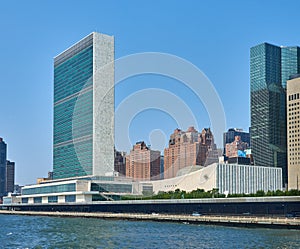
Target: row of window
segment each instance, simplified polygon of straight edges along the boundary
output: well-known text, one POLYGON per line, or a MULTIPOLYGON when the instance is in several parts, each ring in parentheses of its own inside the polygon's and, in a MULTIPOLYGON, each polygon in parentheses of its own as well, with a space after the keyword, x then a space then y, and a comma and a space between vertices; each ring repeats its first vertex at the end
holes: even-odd
POLYGON ((294 135, 289 135, 289 138, 300 137, 300 134, 296 134, 294 135))
POLYGON ((297 122, 297 120, 295 121, 290 121, 289 124, 295 124, 300 123, 299 119, 297 122))
POLYGON ((299 129, 297 130, 289 130, 289 133, 297 133, 298 131, 298 134, 300 130, 299 129))
MULTIPOLYGON (((68 195, 66 196, 65 197, 65 202, 76 202, 76 195, 68 195)), ((57 203, 58 201, 58 196, 49 196, 48 199, 48 203, 57 203)), ((33 200, 34 203, 42 203, 42 197, 34 197, 33 200)), ((22 198, 22 203, 27 203, 29 202, 29 198, 25 197, 27 198, 22 198)))
POLYGON ((46 186, 30 188, 26 189, 22 189, 22 194, 24 195, 43 194, 52 193, 71 192, 76 191, 76 184, 74 183, 70 183, 68 184, 57 185, 51 186, 46 186))
POLYGON ((298 119, 300 118, 299 114, 298 116, 295 116, 289 117, 289 120, 298 119))
POLYGON ((299 102, 295 103, 289 104, 289 107, 299 105, 299 102))
POLYGON ((288 113, 288 116, 293 116, 299 114, 299 110, 298 112, 296 111, 294 112, 288 113))
POLYGON ((299 128, 300 126, 299 124, 298 126, 296 125, 294 126, 289 126, 289 129, 299 128))
POLYGON ((299 93, 294 93, 296 94, 289 95, 289 101, 295 100, 299 99, 300 95, 299 97, 299 93))

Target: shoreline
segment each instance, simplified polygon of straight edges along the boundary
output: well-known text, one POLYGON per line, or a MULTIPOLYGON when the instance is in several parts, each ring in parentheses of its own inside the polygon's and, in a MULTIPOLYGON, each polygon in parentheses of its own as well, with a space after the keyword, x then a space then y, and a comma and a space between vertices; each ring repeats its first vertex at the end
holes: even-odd
POLYGON ((215 215, 204 215, 196 216, 188 215, 160 214, 156 213, 150 214, 126 213, 104 213, 100 212, 98 213, 76 212, 54 212, 32 211, 16 211, 0 210, 0 214, 7 215, 16 215, 39 216, 65 217, 82 218, 90 218, 123 220, 142 221, 169 222, 191 224, 214 225, 228 226, 235 227, 258 228, 288 229, 293 229, 300 230, 300 218, 272 217, 243 216, 215 215))

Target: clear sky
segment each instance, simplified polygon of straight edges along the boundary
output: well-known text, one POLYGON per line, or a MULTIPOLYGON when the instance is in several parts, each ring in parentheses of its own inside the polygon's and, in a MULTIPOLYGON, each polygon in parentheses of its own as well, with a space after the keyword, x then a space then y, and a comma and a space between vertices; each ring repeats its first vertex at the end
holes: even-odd
MULTIPOLYGON (((1 116, 0 135, 8 145, 8 159, 16 162, 16 183, 23 184, 34 183, 37 177, 45 177, 52 167, 53 91, 53 57, 93 31, 115 36, 115 57, 119 58, 130 54, 144 52, 161 52, 176 55, 194 64, 210 79, 220 97, 226 114, 227 128, 236 127, 247 130, 250 125, 249 102, 249 48, 263 42, 267 42, 277 45, 300 45, 299 29, 300 25, 299 13, 300 1, 269 0, 229 1, 94 1, 57 0, 45 1, 11 1, 0 1, 0 74, 0 112, 1 116)), ((207 113, 201 102, 181 83, 168 78, 156 75, 134 77, 126 80, 116 87, 116 107, 130 95, 142 89, 159 88, 172 92, 186 103, 195 115, 200 129, 211 126, 207 113)), ((128 129, 131 143, 141 140, 156 144, 167 143, 168 137, 176 127, 176 118, 159 110, 149 109, 133 117, 128 129), (153 134, 156 140, 151 142, 148 135, 153 134)), ((221 141, 221 137, 215 140, 221 141)))

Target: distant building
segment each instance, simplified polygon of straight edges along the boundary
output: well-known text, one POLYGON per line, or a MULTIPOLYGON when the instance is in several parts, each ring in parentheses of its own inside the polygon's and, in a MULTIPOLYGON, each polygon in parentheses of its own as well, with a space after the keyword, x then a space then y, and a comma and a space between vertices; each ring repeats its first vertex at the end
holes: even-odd
POLYGON ((6 163, 6 192, 9 193, 9 192, 12 193, 14 192, 15 178, 15 162, 12 162, 7 160, 6 163))
POLYGON ((54 121, 53 144, 53 179, 59 179, 94 175, 103 176, 113 172, 114 158, 114 37, 94 32, 93 32, 54 58, 54 121))
POLYGON ((21 186, 17 184, 15 185, 14 186, 14 192, 17 194, 21 194, 21 191, 23 186, 21 186))
POLYGON ((118 172, 120 176, 126 176, 126 152, 120 152, 115 150, 114 165, 114 171, 118 172))
POLYGON ((230 164, 238 164, 247 165, 251 165, 251 158, 245 157, 230 157, 232 158, 227 158, 227 163, 230 164))
POLYGON ((244 142, 242 141, 240 136, 235 136, 235 140, 233 142, 229 143, 226 144, 226 157, 230 158, 235 157, 246 157, 246 153, 244 151, 249 148, 249 144, 246 142, 244 142))
POLYGON ((219 159, 222 155, 223 154, 222 149, 213 148, 209 148, 207 152, 206 160, 204 166, 207 166, 220 161, 219 160, 219 159))
POLYGON ((299 129, 300 117, 299 113, 300 111, 300 74, 299 76, 287 81, 287 121, 288 155, 288 189, 300 189, 300 127, 299 129))
POLYGON ((160 179, 160 151, 156 151, 152 150, 142 141, 137 143, 133 147, 133 148, 130 152, 130 154, 126 156, 126 177, 132 178, 136 180, 156 180, 160 179))
POLYGON ((4 143, 3 138, 0 138, 0 199, 4 196, 6 195, 6 170, 7 152, 7 146, 5 142, 4 143))
POLYGON ((299 47, 281 47, 272 45, 267 43, 263 43, 251 48, 250 51, 250 80, 251 102, 251 147, 255 166, 259 165, 271 167, 281 167, 283 174, 283 184, 286 185, 287 181, 287 145, 286 108, 286 82, 291 75, 300 73, 300 51, 299 47))
POLYGON ((249 132, 245 132, 241 129, 235 128, 231 128, 227 130, 229 131, 223 133, 223 139, 224 155, 226 155, 226 144, 228 144, 234 142, 236 136, 239 136, 241 141, 242 141, 248 144, 250 148, 250 134, 249 132))
POLYGON ((164 157, 165 156, 161 155, 160 164, 160 179, 164 179, 164 157))
POLYGON ((187 131, 183 131, 179 129, 176 129, 173 134, 171 134, 169 142, 169 147, 164 150, 164 178, 171 178, 176 176, 178 171, 186 167, 191 166, 200 165, 202 166, 207 165, 207 159, 209 158, 210 163, 218 162, 218 157, 219 153, 215 151, 217 146, 215 145, 213 135, 210 128, 203 129, 201 133, 197 131, 194 127, 189 127, 187 131))
POLYGON ((69 203, 90 203, 101 200, 119 200, 122 195, 140 195, 146 192, 157 193, 160 191, 174 191, 178 189, 189 192, 198 189, 203 189, 207 191, 218 189, 219 193, 236 194, 251 193, 255 193, 259 190, 268 191, 282 190, 282 168, 229 164, 215 163, 206 167, 198 166, 187 167, 188 169, 181 170, 181 174, 176 177, 162 180, 150 181, 132 181, 129 179, 120 181, 112 177, 95 180, 89 179, 57 181, 34 185, 30 185, 23 187, 21 196, 16 196, 16 200, 9 200, 5 197, 9 203, 37 204, 58 203, 64 204, 69 203))
POLYGON ((53 180, 53 171, 48 171, 48 178, 49 180, 53 180))
POLYGON ((207 191, 214 189, 218 189, 219 193, 238 194, 249 193, 255 193, 259 190, 270 191, 282 190, 282 169, 278 167, 267 167, 247 165, 246 165, 215 163, 206 167, 195 168, 195 170, 187 171, 187 174, 182 174, 176 177, 152 182, 154 194, 160 191, 168 192, 169 191, 174 191, 177 189, 183 190, 189 192, 198 189, 203 189, 207 191))

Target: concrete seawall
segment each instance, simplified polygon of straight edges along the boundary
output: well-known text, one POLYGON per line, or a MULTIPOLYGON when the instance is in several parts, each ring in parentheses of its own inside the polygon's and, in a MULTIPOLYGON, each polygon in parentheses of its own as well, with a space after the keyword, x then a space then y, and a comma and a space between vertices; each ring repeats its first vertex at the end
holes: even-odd
POLYGON ((180 222, 190 224, 200 224, 221 225, 225 226, 246 227, 259 227, 270 228, 293 229, 300 229, 300 218, 267 217, 241 216, 222 216, 202 215, 198 216, 186 215, 175 215, 159 214, 155 213, 151 214, 142 214, 120 213, 97 213, 75 212, 50 212, 28 211, 14 211, 0 210, 0 214, 13 215, 21 215, 44 216, 67 217, 99 218, 102 219, 113 219, 143 221, 171 222, 180 222))

